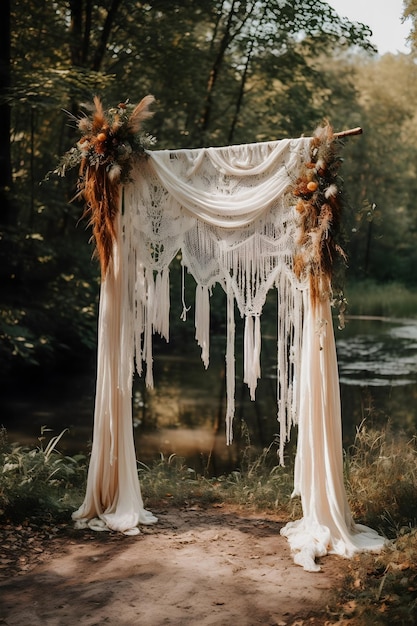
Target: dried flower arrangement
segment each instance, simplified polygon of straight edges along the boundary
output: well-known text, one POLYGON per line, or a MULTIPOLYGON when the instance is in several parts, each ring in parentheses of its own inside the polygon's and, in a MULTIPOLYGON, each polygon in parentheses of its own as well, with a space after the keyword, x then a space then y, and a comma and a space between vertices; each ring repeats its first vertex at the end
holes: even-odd
POLYGON ((292 191, 298 199, 296 209, 300 216, 298 242, 300 249, 294 260, 294 271, 298 278, 309 276, 312 304, 316 303, 323 294, 328 294, 331 289, 331 280, 334 261, 337 255, 347 258, 337 241, 341 218, 341 192, 338 185, 338 173, 341 161, 338 151, 338 135, 334 133, 331 125, 327 124, 317 129, 311 142, 310 159, 305 165, 303 174, 298 178, 292 191))
POLYGON ((113 243, 115 239, 115 218, 119 210, 120 194, 120 185, 128 181, 133 159, 146 156, 145 150, 149 148, 155 143, 155 138, 141 131, 143 122, 153 116, 154 112, 148 109, 154 101, 153 95, 147 95, 135 107, 128 102, 120 103, 117 107, 104 111, 102 103, 98 97, 94 98, 95 109, 91 118, 84 116, 77 118, 73 117, 82 136, 76 144, 62 158, 54 173, 64 177, 67 171, 75 167, 79 168, 76 198, 83 198, 86 203, 86 214, 92 227, 96 248, 96 253, 99 258, 103 278, 106 274, 112 255, 113 243))

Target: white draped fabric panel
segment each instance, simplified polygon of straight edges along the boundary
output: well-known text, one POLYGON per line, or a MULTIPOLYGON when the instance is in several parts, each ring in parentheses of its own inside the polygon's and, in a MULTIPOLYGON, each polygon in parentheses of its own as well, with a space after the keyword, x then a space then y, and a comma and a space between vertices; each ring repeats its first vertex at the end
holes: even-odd
POLYGON ((298 427, 298 435, 293 494, 301 497, 303 519, 288 523, 280 532, 288 539, 294 556, 294 561, 308 571, 320 571, 315 559, 328 553, 351 557, 358 551, 379 551, 386 541, 370 528, 354 523, 348 504, 344 486, 340 396, 337 369, 337 360, 329 299, 320 301, 314 309, 309 306, 308 293, 305 293, 305 318, 303 332, 303 347, 301 365, 301 388, 298 427))
MULTIPOLYGON (((180 252, 183 266, 196 281, 195 308, 195 329, 204 367, 208 367, 210 354, 210 297, 213 287, 219 283, 227 294, 226 385, 227 389, 226 440, 231 443, 235 385, 235 308, 244 319, 244 379, 254 400, 260 375, 261 315, 267 294, 273 287, 278 297, 277 386, 277 414, 280 426, 280 460, 293 423, 299 422, 294 492, 301 495, 304 518, 283 528, 298 563, 313 571, 317 569, 315 558, 330 551, 349 556, 358 550, 379 550, 385 541, 372 530, 353 524, 347 502, 343 481, 341 422, 337 365, 328 297, 312 309, 307 281, 299 282, 292 269, 297 248, 298 215, 291 189, 306 162, 310 160, 310 138, 302 138, 219 148, 152 152, 133 169, 131 183, 125 186, 113 259, 102 285, 99 319, 99 346, 94 436, 85 502, 74 515, 78 523, 135 534, 137 525, 157 521, 143 506, 137 474, 132 427, 131 390, 134 364, 149 386, 153 386, 152 359, 152 336, 156 332, 169 339, 170 284, 169 265, 180 252)), ((183 317, 187 317, 187 303, 183 300, 183 317)))
POLYGON ((133 321, 129 307, 123 251, 115 244, 113 258, 101 291, 99 313, 97 377, 93 439, 86 493, 83 504, 73 516, 78 528, 89 527, 95 530, 105 530, 110 529, 132 535, 139 533, 138 524, 153 524, 158 519, 144 509, 140 488, 132 429, 132 385, 134 348, 132 341, 133 321))

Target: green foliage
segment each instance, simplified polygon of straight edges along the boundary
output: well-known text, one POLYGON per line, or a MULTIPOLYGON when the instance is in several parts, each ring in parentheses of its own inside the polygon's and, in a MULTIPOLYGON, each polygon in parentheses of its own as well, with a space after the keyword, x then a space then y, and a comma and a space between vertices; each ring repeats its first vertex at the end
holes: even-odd
POLYGON ((348 313, 351 315, 362 315, 382 317, 407 318, 415 318, 417 314, 417 294, 415 290, 399 283, 395 283, 381 284, 371 280, 364 280, 366 281, 349 282, 346 287, 345 293, 348 303, 348 313))
MULTIPOLYGON (((148 503, 166 501, 179 505, 191 500, 208 503, 217 501, 277 512, 288 517, 299 517, 301 513, 299 499, 291 500, 293 485, 293 467, 291 461, 287 467, 278 466, 275 441, 260 454, 255 454, 247 441, 237 470, 217 478, 202 477, 183 460, 175 455, 163 456, 150 467, 140 463, 138 469, 142 489, 148 503)), ((395 440, 389 431, 374 431, 362 425, 351 448, 346 452, 345 465, 347 491, 354 519, 372 527, 381 529, 386 536, 397 537, 417 525, 417 505, 413 496, 417 488, 417 452, 416 441, 395 440)), ((30 516, 36 510, 58 510, 78 497, 85 480, 86 458, 81 455, 70 457, 59 454, 58 445, 65 431, 46 442, 45 437, 48 430, 45 426, 39 438, 39 446, 33 449, 17 444, 8 444, 5 429, 1 431, 0 457, 2 470, 0 477, 0 509, 30 516)))
POLYGON ((3 229, 3 246, 0 251, 3 273, 3 288, 0 306, 0 372, 6 375, 24 367, 39 365, 50 367, 56 365, 59 359, 68 358, 79 363, 96 346, 96 329, 98 286, 97 266, 91 259, 91 248, 83 242, 74 247, 74 236, 70 242, 65 239, 58 244, 56 236, 47 240, 43 232, 28 232, 24 237, 16 228, 3 229))
POLYGON ((416 88, 417 68, 412 58, 401 55, 396 56, 388 54, 379 59, 344 59, 337 62, 338 71, 355 77, 356 96, 349 112, 343 107, 333 109, 332 123, 350 126, 361 126, 364 132, 359 141, 349 141, 344 149, 344 163, 342 172, 346 194, 345 223, 349 269, 349 274, 356 279, 371 278, 380 282, 396 281, 411 285, 416 285, 415 263, 417 259, 417 213, 415 200, 417 189, 416 157, 417 119, 413 102, 417 95, 416 88))
POLYGON ((206 503, 215 501, 217 499, 213 489, 213 482, 196 474, 195 470, 187 466, 185 460, 173 454, 166 458, 161 452, 160 459, 150 467, 142 463, 139 464, 139 476, 143 492, 146 494, 147 506, 152 506, 152 503, 156 504, 168 501, 175 505, 180 505, 195 499, 206 503))
POLYGON ((76 116, 89 108, 93 95, 101 95, 106 109, 128 98, 134 103, 150 92, 157 96, 156 114, 148 130, 157 137, 160 149, 257 141, 310 133, 325 116, 339 129, 359 125, 365 128, 364 136, 347 144, 344 174, 347 189, 352 191, 345 219, 351 275, 414 283, 417 245, 415 149, 417 129, 410 86, 415 85, 415 65, 404 58, 373 58, 369 27, 342 20, 326 2, 311 0, 289 2, 197 0, 134 2, 43 2, 26 0, 12 5, 10 87, 0 100, 10 106, 13 186, 4 190, 9 204, 0 206, 1 267, 2 291, 0 306, 0 372, 5 373, 22 364, 53 367, 61 354, 76 355, 94 347, 98 268, 90 259, 91 249, 77 227, 84 208, 67 202, 74 196, 75 178, 42 182, 76 138, 64 109, 76 116), (365 208, 375 205, 378 219, 368 220, 365 208))
MULTIPOLYGON (((411 20, 411 29, 408 40, 411 50, 415 54, 417 47, 417 0, 403 0, 403 20, 411 20)), ((410 24, 409 21, 406 23, 410 24)))
POLYGON ((57 447, 65 431, 45 442, 45 433, 49 430, 44 427, 39 438, 39 447, 32 449, 16 444, 9 445, 7 441, 7 434, 3 428, 0 432, 0 518, 10 519, 16 522, 28 518, 67 517, 74 508, 85 482, 86 472, 86 459, 83 455, 69 456, 63 456, 58 452, 57 447))
POLYGON ((258 510, 274 511, 292 520, 301 516, 301 505, 299 499, 290 499, 293 488, 292 467, 283 467, 276 464, 277 456, 272 443, 258 457, 248 461, 245 457, 251 449, 247 448, 239 470, 235 470, 230 475, 219 477, 220 490, 225 501, 244 506, 248 506, 258 510))

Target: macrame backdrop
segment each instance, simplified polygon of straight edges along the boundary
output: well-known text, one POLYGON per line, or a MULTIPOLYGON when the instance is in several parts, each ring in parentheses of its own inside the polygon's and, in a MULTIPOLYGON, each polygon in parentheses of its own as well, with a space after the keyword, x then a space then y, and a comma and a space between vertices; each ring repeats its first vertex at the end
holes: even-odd
MULTIPOLYGON (((183 266, 195 279, 195 333, 205 368, 210 364, 210 298, 213 287, 219 283, 227 295, 226 385, 227 389, 226 440, 231 443, 235 388, 235 311, 244 318, 244 379, 254 400, 260 371, 262 309, 269 291, 275 290, 278 303, 277 328, 277 414, 280 426, 280 460, 293 423, 299 424, 294 493, 302 497, 303 519, 286 525, 281 532, 288 538, 296 562, 312 572, 319 569, 314 559, 329 552, 351 557, 358 550, 379 550, 385 542, 374 530, 353 523, 344 488, 338 372, 330 306, 331 260, 336 249, 330 233, 337 220, 340 200, 331 163, 326 161, 334 146, 332 130, 323 129, 318 137, 294 139, 219 148, 187 150, 148 151, 130 171, 131 181, 122 187, 119 213, 115 217, 113 246, 102 283, 99 318, 99 348, 93 444, 85 501, 74 516, 80 526, 87 524, 96 529, 108 528, 132 534, 139 532, 136 525, 156 522, 156 518, 144 509, 138 479, 132 427, 131 389, 135 362, 138 373, 152 386, 152 338, 155 331, 169 340, 170 284, 170 263, 180 252, 183 266)), ((184 299, 183 318, 188 314, 184 299)))

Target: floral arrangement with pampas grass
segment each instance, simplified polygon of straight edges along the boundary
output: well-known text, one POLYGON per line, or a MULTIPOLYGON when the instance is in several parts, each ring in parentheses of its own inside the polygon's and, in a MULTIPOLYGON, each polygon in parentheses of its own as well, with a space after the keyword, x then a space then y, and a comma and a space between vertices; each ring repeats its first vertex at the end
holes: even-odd
POLYGON ((341 163, 338 136, 356 133, 358 129, 344 133, 335 134, 329 123, 317 129, 311 142, 310 153, 310 161, 306 162, 303 173, 295 182, 292 192, 297 198, 296 209, 300 217, 299 222, 298 237, 299 251, 294 260, 294 271, 298 277, 308 276, 310 284, 311 298, 313 304, 330 292, 333 266, 335 259, 338 255, 345 259, 345 255, 337 240, 341 220, 342 198, 338 174, 341 163))
POLYGON ((145 158, 147 149, 154 145, 156 139, 142 130, 143 122, 153 116, 154 112, 149 107, 154 101, 153 95, 147 95, 135 106, 127 101, 105 111, 99 97, 94 98, 94 110, 92 116, 71 117, 76 123, 82 137, 77 142, 62 158, 54 173, 63 177, 70 168, 79 167, 79 173, 76 198, 85 199, 86 210, 92 229, 96 247, 96 253, 100 261, 102 276, 106 274, 112 255, 113 244, 116 236, 115 227, 115 218, 119 210, 120 196, 120 186, 128 181, 133 160, 138 157, 145 158))

